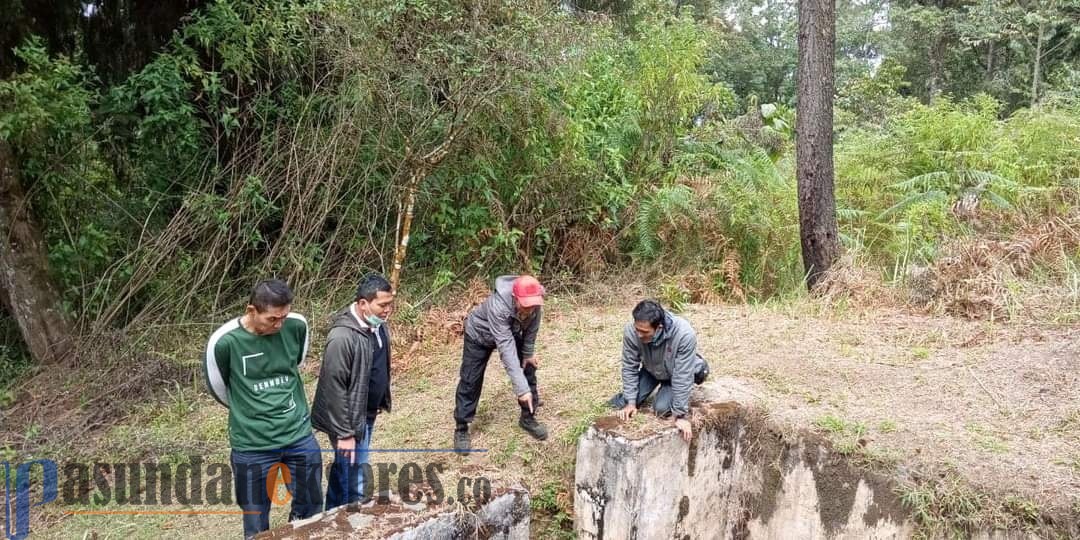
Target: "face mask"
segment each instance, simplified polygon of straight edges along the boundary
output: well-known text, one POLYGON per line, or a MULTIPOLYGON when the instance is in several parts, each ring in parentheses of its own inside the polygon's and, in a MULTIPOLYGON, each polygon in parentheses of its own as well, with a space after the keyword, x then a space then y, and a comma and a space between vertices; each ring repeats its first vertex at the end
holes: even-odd
POLYGON ((654 344, 658 343, 660 339, 663 334, 664 328, 660 327, 653 335, 649 343, 650 344, 654 344))
POLYGON ((373 315, 365 315, 365 321, 373 328, 377 328, 386 322, 385 320, 377 316, 373 315))

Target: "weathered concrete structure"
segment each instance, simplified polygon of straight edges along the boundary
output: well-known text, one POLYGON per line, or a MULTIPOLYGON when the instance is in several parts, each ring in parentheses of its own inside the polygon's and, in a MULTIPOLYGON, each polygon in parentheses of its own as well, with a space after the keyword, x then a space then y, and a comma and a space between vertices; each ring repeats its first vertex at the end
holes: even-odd
POLYGON ((528 540, 530 535, 530 500, 527 491, 514 489, 495 497, 475 513, 452 511, 435 512, 426 510, 422 505, 406 506, 397 503, 368 506, 349 505, 330 510, 306 520, 295 522, 259 535, 259 540, 296 540, 341 538, 346 539, 442 540, 469 540, 479 538, 497 540, 528 540))
MULTIPOLYGON (((702 389, 703 402, 697 408, 700 420, 693 441, 687 445, 672 427, 638 437, 621 433, 625 426, 614 417, 601 418, 582 437, 578 446, 575 485, 575 528, 580 539, 827 539, 888 539, 913 537, 917 526, 896 493, 893 479, 855 467, 820 437, 808 432, 786 435, 768 426, 768 420, 750 405, 750 392, 736 381, 720 379, 702 389)), ((1038 537, 1023 531, 976 531, 971 537, 989 539, 1038 537)))

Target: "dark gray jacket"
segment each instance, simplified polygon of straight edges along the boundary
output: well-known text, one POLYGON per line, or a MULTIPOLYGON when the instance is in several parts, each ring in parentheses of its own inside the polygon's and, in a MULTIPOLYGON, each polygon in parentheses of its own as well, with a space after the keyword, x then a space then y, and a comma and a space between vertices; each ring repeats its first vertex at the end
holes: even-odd
POLYGON ((682 318, 665 311, 665 320, 662 333, 654 339, 653 343, 645 344, 638 338, 633 322, 626 324, 624 331, 622 367, 623 395, 629 403, 634 404, 638 394, 639 370, 644 369, 661 381, 669 381, 672 387, 672 411, 676 416, 689 413, 689 398, 695 375, 704 360, 697 350, 696 334, 689 322, 682 318))
MULTIPOLYGON (((336 439, 363 435, 366 430, 368 394, 376 336, 371 328, 360 324, 350 311, 354 308, 351 302, 347 307, 333 314, 311 413, 312 426, 336 439)), ((388 387, 383 406, 388 413, 391 405, 390 391, 388 387)), ((389 342, 387 345, 387 354, 390 359, 389 342)))
POLYGON ((472 310, 465 322, 465 337, 480 345, 498 350, 501 361, 510 378, 515 396, 520 396, 531 391, 523 373, 522 360, 533 357, 535 350, 535 342, 542 317, 542 308, 537 308, 529 319, 522 321, 517 320, 512 293, 512 283, 518 276, 499 276, 495 282, 495 291, 483 303, 472 310), (520 359, 516 347, 515 335, 523 341, 520 359))

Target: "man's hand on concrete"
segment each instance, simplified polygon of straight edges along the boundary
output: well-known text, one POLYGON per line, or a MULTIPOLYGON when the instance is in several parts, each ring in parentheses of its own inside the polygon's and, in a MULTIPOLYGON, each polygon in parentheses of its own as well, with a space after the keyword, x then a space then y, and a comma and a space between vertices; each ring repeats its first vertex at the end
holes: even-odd
POLYGON ((630 419, 637 412, 636 404, 628 404, 617 413, 620 419, 625 421, 630 419))
POLYGON ((530 413, 534 413, 534 405, 532 400, 532 396, 531 392, 527 392, 517 397, 518 401, 523 405, 526 406, 530 413))
POLYGON ((675 425, 681 433, 682 437, 685 441, 689 443, 692 437, 692 426, 690 420, 687 418, 679 418, 675 420, 675 425))
POLYGON ((336 442, 336 450, 342 453, 347 457, 350 464, 354 463, 355 457, 355 448, 356 442, 354 437, 348 437, 350 438, 338 439, 336 442))

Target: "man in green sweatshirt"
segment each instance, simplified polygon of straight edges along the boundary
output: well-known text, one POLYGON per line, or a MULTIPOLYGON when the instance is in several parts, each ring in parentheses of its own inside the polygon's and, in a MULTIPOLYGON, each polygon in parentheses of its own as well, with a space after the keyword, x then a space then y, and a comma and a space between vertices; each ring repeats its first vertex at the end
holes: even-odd
POLYGON ((243 315, 224 324, 213 333, 206 347, 205 368, 208 386, 215 399, 229 409, 229 429, 234 486, 237 502, 243 511, 244 537, 249 538, 268 528, 272 494, 267 479, 285 468, 289 491, 293 498, 290 520, 307 518, 321 511, 321 450, 312 433, 307 402, 299 369, 308 351, 309 333, 306 319, 301 315, 289 312, 294 294, 283 280, 262 280, 255 286, 243 315))

